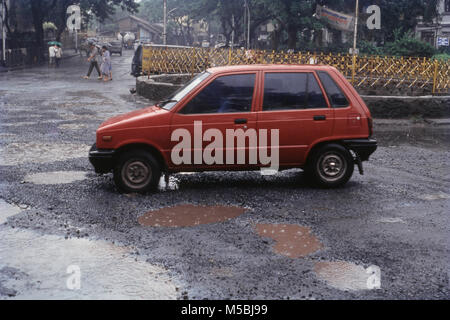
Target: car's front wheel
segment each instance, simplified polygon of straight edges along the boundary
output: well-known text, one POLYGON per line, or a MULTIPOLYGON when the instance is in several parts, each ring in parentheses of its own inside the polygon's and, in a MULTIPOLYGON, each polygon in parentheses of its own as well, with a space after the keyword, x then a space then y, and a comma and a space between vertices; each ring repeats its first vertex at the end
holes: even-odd
POLYGON ((354 170, 355 162, 351 153, 344 146, 337 144, 330 144, 322 147, 314 152, 311 156, 305 169, 307 177, 317 186, 325 188, 336 188, 344 185, 349 181, 353 174, 354 170))
POLYGON ((135 150, 133 151, 126 152, 119 156, 118 160, 114 169, 114 176, 115 184, 121 192, 128 193, 147 193, 145 192, 156 190, 161 176, 161 169, 159 163, 152 154, 142 150, 135 150))

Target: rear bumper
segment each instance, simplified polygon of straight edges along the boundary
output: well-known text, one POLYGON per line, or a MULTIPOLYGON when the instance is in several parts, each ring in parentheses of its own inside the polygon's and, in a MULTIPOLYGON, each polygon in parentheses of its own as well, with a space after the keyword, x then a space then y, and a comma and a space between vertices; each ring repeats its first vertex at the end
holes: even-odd
POLYGON ((98 149, 95 143, 90 150, 89 155, 89 160, 95 169, 95 173, 103 174, 108 173, 112 171, 114 167, 114 161, 115 151, 113 150, 98 149))
POLYGON ((353 140, 344 140, 344 144, 351 150, 355 152, 359 157, 361 161, 368 161, 371 155, 377 150, 378 146, 377 140, 373 139, 355 139, 353 140))

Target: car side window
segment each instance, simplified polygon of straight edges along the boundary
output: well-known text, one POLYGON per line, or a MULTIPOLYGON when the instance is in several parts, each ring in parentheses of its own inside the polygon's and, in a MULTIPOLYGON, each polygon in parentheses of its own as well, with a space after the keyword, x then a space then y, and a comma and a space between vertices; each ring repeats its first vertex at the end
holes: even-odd
POLYGON ((341 89, 331 77, 327 72, 321 71, 317 73, 326 91, 331 104, 333 108, 345 108, 350 105, 345 95, 341 89))
POLYGON ((302 72, 304 73, 267 73, 265 76, 265 85, 264 94, 263 111, 292 110, 312 109, 323 108, 328 108, 327 104, 320 87, 315 77, 312 73, 302 72))
POLYGON ((238 75, 223 76, 216 79, 193 98, 180 112, 182 114, 212 114, 216 113, 220 114, 231 113, 242 113, 251 112, 251 109, 253 98, 256 74, 240 74, 238 75))

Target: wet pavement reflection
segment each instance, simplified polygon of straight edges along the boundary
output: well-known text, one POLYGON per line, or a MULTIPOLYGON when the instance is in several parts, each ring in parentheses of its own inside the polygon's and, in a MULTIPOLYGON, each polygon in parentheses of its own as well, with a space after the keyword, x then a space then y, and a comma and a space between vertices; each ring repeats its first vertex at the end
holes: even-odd
POLYGON ((369 275, 363 267, 349 262, 341 261, 337 261, 335 262, 319 262, 315 264, 314 270, 319 279, 323 280, 329 285, 340 290, 349 291, 368 290, 368 284, 369 275))

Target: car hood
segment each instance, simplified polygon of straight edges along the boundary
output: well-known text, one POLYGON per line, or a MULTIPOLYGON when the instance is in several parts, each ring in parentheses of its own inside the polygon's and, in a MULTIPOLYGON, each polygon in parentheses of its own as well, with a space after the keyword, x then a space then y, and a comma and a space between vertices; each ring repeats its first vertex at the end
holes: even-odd
POLYGON ((138 110, 111 118, 100 125, 99 130, 117 130, 126 129, 131 127, 146 126, 152 125, 152 119, 156 119, 163 114, 167 114, 169 111, 160 108, 156 106, 152 106, 144 109, 138 110))

